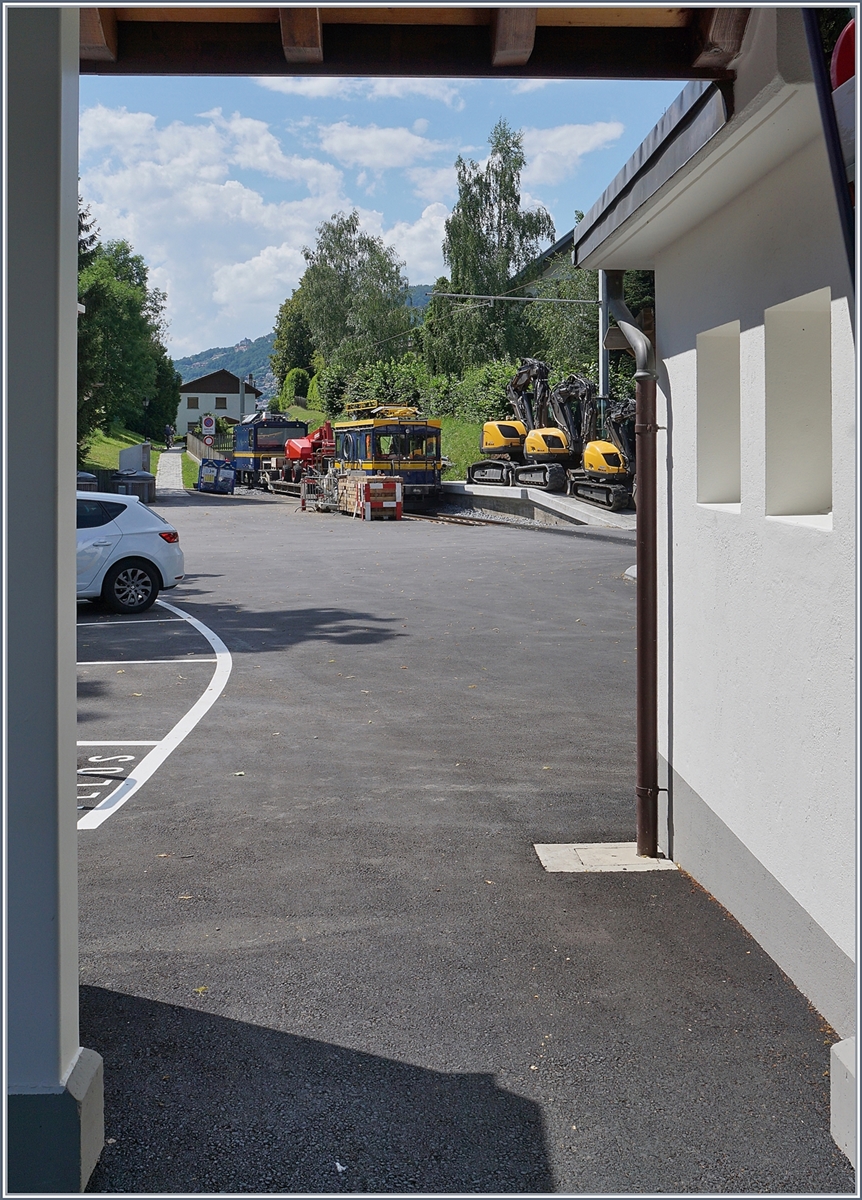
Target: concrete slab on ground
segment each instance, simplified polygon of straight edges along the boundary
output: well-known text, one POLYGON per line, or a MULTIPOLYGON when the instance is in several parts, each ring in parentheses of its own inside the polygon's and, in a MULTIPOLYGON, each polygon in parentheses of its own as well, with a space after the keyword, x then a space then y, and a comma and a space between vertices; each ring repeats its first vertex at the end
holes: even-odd
POLYGON ((615 529, 636 530, 636 514, 630 510, 614 513, 576 498, 525 487, 506 487, 472 484, 459 481, 444 481, 443 488, 447 499, 457 499, 473 505, 523 516, 528 515, 538 520, 615 529))
POLYGON ((677 869, 673 862, 661 857, 649 858, 638 856, 636 842, 605 842, 607 843, 565 844, 536 844, 534 848, 545 870, 551 872, 640 872, 677 869))

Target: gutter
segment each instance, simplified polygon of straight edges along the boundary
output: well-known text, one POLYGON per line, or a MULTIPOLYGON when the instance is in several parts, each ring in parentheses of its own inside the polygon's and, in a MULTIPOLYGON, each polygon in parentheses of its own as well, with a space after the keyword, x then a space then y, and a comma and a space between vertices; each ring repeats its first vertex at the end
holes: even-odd
POLYGON ((855 239, 853 207, 848 186, 845 162, 832 94, 831 83, 827 74, 819 28, 817 9, 803 8, 802 13, 812 70, 828 157, 852 287, 855 293, 855 239))
POLYGON ((658 853, 658 639, 657 599, 656 398, 655 352, 651 341, 637 325, 624 300, 623 270, 606 271, 608 307, 635 353, 636 409, 635 425, 636 445, 636 608, 637 618, 636 699, 637 722, 636 783, 637 855, 656 859, 658 853))
POLYGON ((578 266, 621 225, 695 156, 729 121, 733 113, 733 85, 694 81, 687 86, 573 231, 573 263, 578 266))

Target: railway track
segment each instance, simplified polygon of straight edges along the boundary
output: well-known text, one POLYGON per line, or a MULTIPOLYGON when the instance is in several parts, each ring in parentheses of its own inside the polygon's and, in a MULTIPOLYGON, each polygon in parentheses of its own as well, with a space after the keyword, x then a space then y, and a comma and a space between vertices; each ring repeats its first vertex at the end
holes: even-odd
POLYGON ((436 523, 455 524, 469 526, 504 525, 511 527, 512 522, 501 519, 458 516, 446 514, 420 514, 412 513, 403 513, 402 520, 416 520, 436 523))

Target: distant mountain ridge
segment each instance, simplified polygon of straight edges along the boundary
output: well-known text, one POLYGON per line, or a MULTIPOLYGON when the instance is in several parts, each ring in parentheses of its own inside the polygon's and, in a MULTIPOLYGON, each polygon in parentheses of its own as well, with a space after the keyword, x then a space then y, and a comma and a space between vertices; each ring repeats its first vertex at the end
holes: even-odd
POLYGON ((255 384, 266 398, 274 397, 278 391, 277 382, 271 370, 269 358, 272 352, 274 332, 252 340, 245 338, 232 347, 216 347, 174 361, 174 365, 181 375, 184 383, 220 369, 226 369, 241 378, 253 373, 255 384))
POLYGON ((408 306, 420 308, 426 307, 429 302, 430 296, 426 294, 433 291, 434 284, 420 284, 418 285, 410 285, 407 290, 408 296, 408 306))
MULTIPOLYGON (((252 372, 256 386, 261 390, 264 398, 268 399, 278 395, 278 385, 269 363, 275 336, 273 331, 252 341, 246 337, 232 347, 214 347, 190 356, 174 360, 175 368, 180 372, 183 384, 217 370, 225 369, 242 378, 252 372)), ((407 305, 421 310, 428 304, 429 298, 426 294, 433 290, 433 284, 410 285, 407 290, 407 305)))

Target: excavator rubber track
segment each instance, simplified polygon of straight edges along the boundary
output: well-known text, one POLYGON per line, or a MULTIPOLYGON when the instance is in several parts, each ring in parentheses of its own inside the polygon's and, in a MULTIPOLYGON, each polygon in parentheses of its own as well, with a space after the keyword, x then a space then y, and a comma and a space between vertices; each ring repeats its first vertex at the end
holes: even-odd
POLYGON ((549 492, 564 492, 566 488, 566 472, 563 466, 557 463, 532 463, 515 467, 513 473, 513 485, 518 486, 526 486, 549 492))
POLYGON ((471 484, 479 484, 501 486, 511 486, 512 482, 513 466, 509 461, 503 460, 487 459, 468 466, 467 472, 467 482, 471 484))
POLYGON ((574 472, 570 472, 568 477, 567 494, 574 497, 606 508, 615 512, 624 510, 630 507, 632 499, 632 490, 630 485, 604 483, 586 478, 573 477, 574 472))

